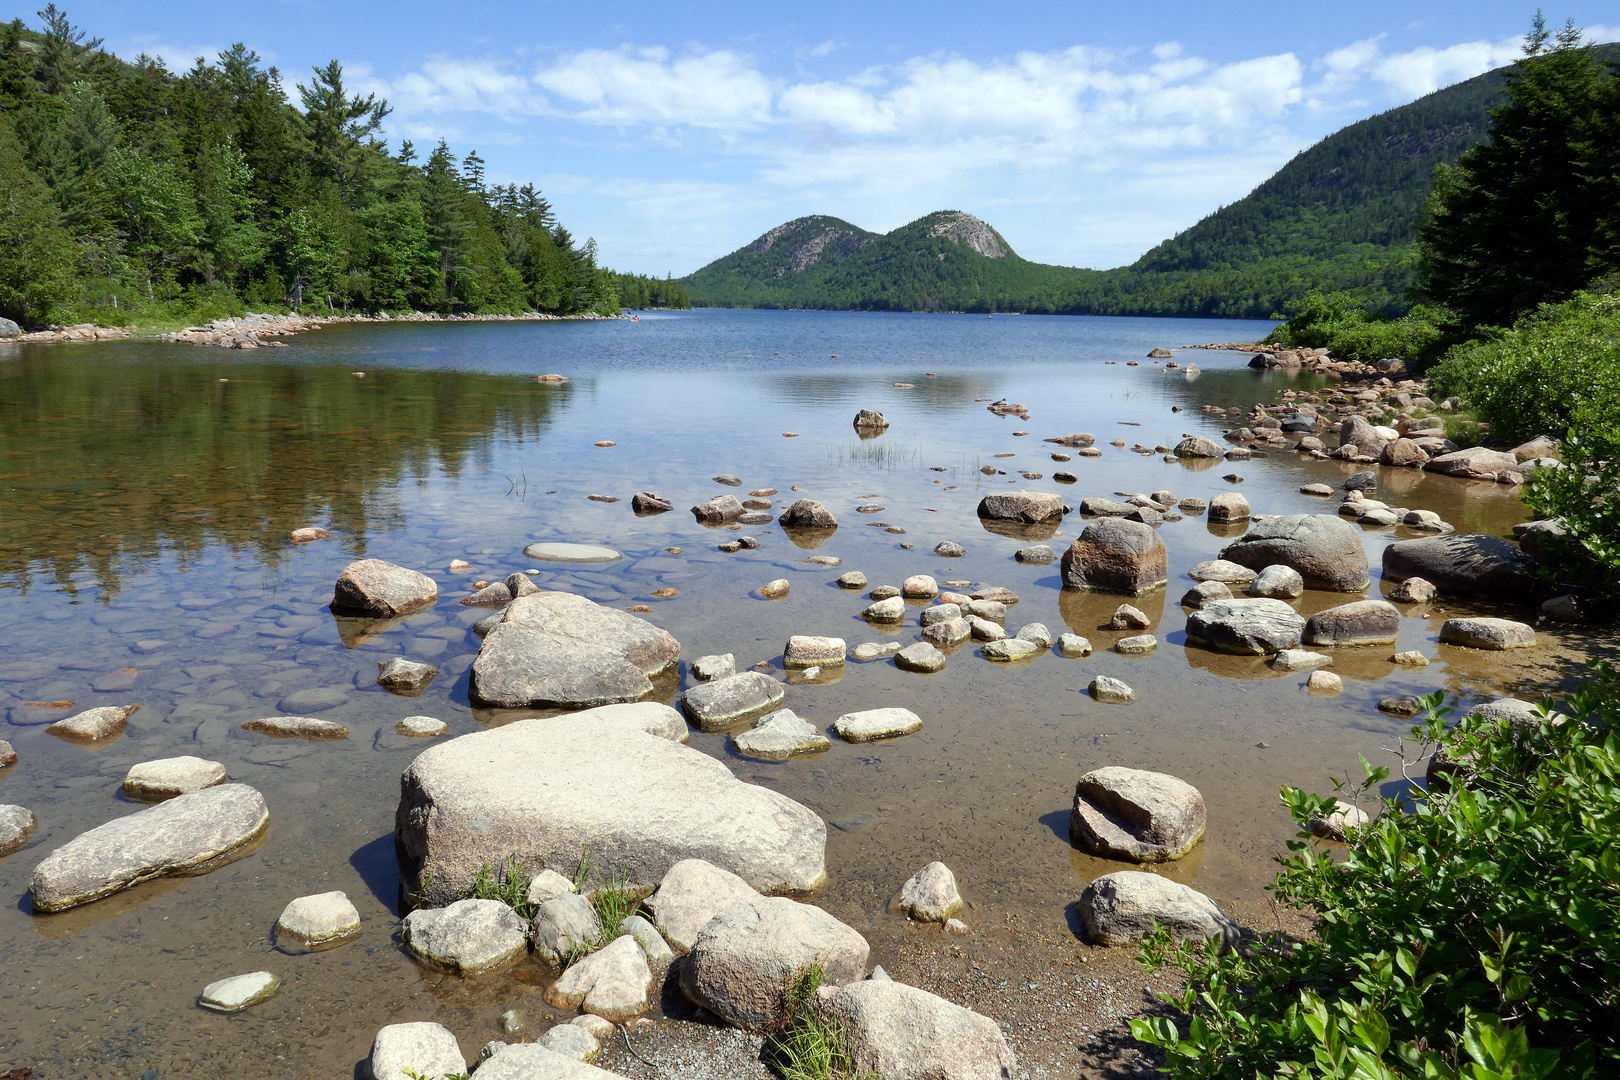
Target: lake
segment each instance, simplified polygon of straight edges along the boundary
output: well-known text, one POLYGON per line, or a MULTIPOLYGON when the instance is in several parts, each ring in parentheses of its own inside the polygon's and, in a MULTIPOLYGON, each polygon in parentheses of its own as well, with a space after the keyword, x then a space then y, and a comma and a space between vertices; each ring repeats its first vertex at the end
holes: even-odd
MULTIPOLYGON (((602 322, 334 324, 275 349, 240 352, 140 341, 0 348, 0 732, 22 759, 0 779, 0 801, 28 806, 41 826, 26 848, 0 861, 0 955, 6 956, 0 1058, 50 1076, 349 1075, 383 1022, 437 1019, 473 1054, 515 1002, 544 1015, 538 965, 468 983, 418 969, 398 945, 399 885, 392 838, 400 772, 428 743, 392 734, 398 719, 425 713, 462 734, 511 719, 467 700, 480 609, 457 604, 474 583, 534 568, 538 584, 644 613, 682 643, 682 674, 658 685, 670 701, 697 656, 733 652, 739 668, 780 658, 790 634, 912 642, 918 626, 868 627, 864 595, 836 587, 838 574, 860 569, 875 587, 919 574, 1014 590, 1008 630, 1033 622, 1090 637, 1094 656, 991 664, 969 643, 931 677, 872 661, 789 686, 786 705, 824 729, 843 712, 901 704, 924 719, 919 734, 778 763, 739 757, 722 734, 692 733, 692 745, 815 810, 830 822, 824 907, 865 934, 886 966, 928 943, 886 906, 907 876, 933 858, 954 868, 983 947, 1010 925, 1033 927, 1067 954, 1097 953, 1073 936, 1073 904, 1088 879, 1123 867, 1072 848, 1067 823, 1076 778, 1104 763, 1167 771, 1199 787, 1210 810, 1207 838, 1185 859, 1158 869, 1254 919, 1292 827, 1276 796, 1283 783, 1323 790, 1397 742, 1411 723, 1377 711, 1381 696, 1442 690, 1459 703, 1556 691, 1577 676, 1591 641, 1551 627, 1537 649, 1497 655, 1436 645, 1443 616, 1482 613, 1529 619, 1527 609, 1450 601, 1405 609, 1398 645, 1338 652, 1343 694, 1312 697, 1300 675, 1185 644, 1187 571, 1244 531, 1192 516, 1164 524, 1170 587, 1137 599, 1161 644, 1151 656, 1116 655, 1107 622, 1123 598, 1061 590, 1057 568, 1015 562, 1022 539, 985 528, 974 509, 985 493, 1024 488, 1081 497, 1162 490, 1206 499, 1239 486, 1257 513, 1333 512, 1334 503, 1298 493, 1309 482, 1338 485, 1361 467, 1278 452, 1262 460, 1184 464, 1130 448, 1171 446, 1189 432, 1220 440, 1224 418, 1199 406, 1243 407, 1329 385, 1315 376, 1251 371, 1242 352, 1180 351, 1196 378, 1144 358, 1152 347, 1258 339, 1268 322, 710 310, 602 322), (267 797, 271 833, 252 853, 203 877, 165 879, 57 916, 31 913, 27 877, 44 854, 89 828, 137 809, 119 790, 131 763, 185 753, 214 759, 267 797), (439 603, 380 634, 352 635, 327 609, 336 576, 357 557, 379 557, 434 576, 439 603), (824 502, 841 527, 815 551, 801 549, 776 525, 706 529, 686 509, 715 495, 767 488, 824 502), (292 897, 335 889, 351 896, 367 928, 355 945, 299 958, 275 952, 268 931, 292 897), (332 744, 269 739, 240 728, 310 690, 352 737, 332 744), (233 1018, 195 1008, 205 982, 262 967, 286 980, 277 999, 233 1018), (92 705, 142 704, 121 740, 89 750, 45 735, 45 724, 92 705), (538 539, 609 545, 627 557, 601 565, 530 562, 521 549, 538 539), (377 665, 400 655, 441 670, 420 698, 398 698, 375 684, 377 665), (1104 455, 1054 463, 1049 437, 1092 432, 1104 455), (1138 695, 1129 705, 1099 705, 1085 691, 1096 674, 1125 679, 1138 695), (879 438, 860 439, 851 423, 860 408, 881 410, 892 424, 879 438), (637 518, 629 500, 639 490, 666 495, 675 512, 637 518), (1426 669, 1396 668, 1389 655, 1413 648, 1433 659, 1426 669), (288 530, 326 526, 332 539, 293 547, 288 530), (1028 420, 986 410, 1001 399, 1027 406, 1028 420), (756 535, 759 547, 727 555, 718 543, 756 535), (792 591, 776 602, 757 591, 779 577, 792 591), (946 560, 932 550, 949 539, 967 554, 946 560), (842 559, 838 569, 803 561, 813 553, 842 559)), ((1435 511, 1461 531, 1503 534, 1526 514, 1509 488, 1386 468, 1380 497, 1435 511)), ((1383 545, 1413 533, 1393 527, 1363 534, 1375 577, 1383 545)), ((1294 605, 1306 616, 1348 598, 1310 591, 1294 605)), ((1048 541, 1060 551, 1083 527, 1076 513, 1048 541)), ((1048 1052, 1009 1033, 1026 1061, 1048 1052)))

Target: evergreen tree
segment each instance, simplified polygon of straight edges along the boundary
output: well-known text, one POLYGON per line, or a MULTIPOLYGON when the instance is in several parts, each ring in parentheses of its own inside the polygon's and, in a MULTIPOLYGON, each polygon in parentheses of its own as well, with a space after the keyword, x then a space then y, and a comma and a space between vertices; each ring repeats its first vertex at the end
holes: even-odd
POLYGON ((27 168, 18 142, 4 118, 0 116, 0 253, 0 313, 28 327, 70 296, 74 283, 75 250, 70 235, 59 225, 57 209, 48 187, 27 168))
POLYGON ((1604 86, 1602 62, 1582 42, 1582 32, 1571 24, 1552 34, 1538 15, 1524 45, 1524 59, 1506 76, 1505 103, 1493 111, 1489 140, 1462 155, 1454 168, 1438 170, 1427 219, 1422 226, 1421 288, 1427 297, 1454 310, 1466 326, 1503 326, 1543 303, 1565 300, 1596 276, 1617 268, 1605 254, 1601 233, 1620 208, 1614 200, 1614 179, 1597 177, 1600 156, 1620 138, 1620 128, 1604 125, 1600 103, 1614 88, 1604 86))

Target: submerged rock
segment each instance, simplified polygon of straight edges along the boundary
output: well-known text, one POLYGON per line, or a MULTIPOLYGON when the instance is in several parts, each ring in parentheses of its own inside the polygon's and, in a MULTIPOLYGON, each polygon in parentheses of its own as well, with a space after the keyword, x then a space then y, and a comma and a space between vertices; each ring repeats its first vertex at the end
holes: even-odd
POLYGON ((891 903, 891 908, 899 911, 918 921, 944 923, 963 909, 965 905, 959 893, 954 875, 943 862, 935 861, 926 865, 905 882, 891 903))
POLYGON ((349 737, 349 729, 342 724, 310 717, 292 716, 277 716, 247 722, 240 726, 245 730, 265 734, 278 738, 288 738, 314 741, 341 740, 349 737))
POLYGON ((1134 595, 1140 595, 1166 583, 1168 559, 1164 542, 1149 525, 1115 518, 1106 518, 1090 522, 1063 556, 1061 571, 1064 587, 1134 595))
POLYGON ((349 564, 337 579, 332 604, 334 611, 350 614, 387 618, 410 614, 432 605, 437 600, 437 587, 433 579, 421 573, 378 559, 363 559, 349 564))
POLYGON ((50 734, 77 741, 94 742, 122 734, 126 728, 128 718, 143 706, 137 705, 107 706, 89 709, 51 724, 46 730, 50 734))
POLYGON ((738 751, 752 757, 781 760, 797 755, 816 752, 830 747, 830 739, 817 728, 799 717, 789 708, 766 714, 751 730, 732 736, 732 743, 738 751))
POLYGON ((88 903, 147 880, 172 874, 192 873, 221 863, 260 836, 268 826, 269 814, 262 796, 255 789, 239 783, 212 787, 175 798, 89 830, 53 851, 33 871, 30 888, 35 911, 58 911, 88 903))
POLYGON ((543 592, 514 600, 484 640, 472 669, 470 691, 477 700, 504 707, 552 707, 575 708, 636 701, 652 692, 650 677, 676 663, 681 646, 671 635, 643 619, 572 594, 543 592))
POLYGON ((779 706, 785 698, 785 689, 782 683, 761 672, 751 670, 688 688, 682 695, 682 704, 689 718, 702 730, 711 730, 736 722, 751 714, 779 706))
POLYGON ((122 789, 125 795, 133 800, 147 802, 160 802, 183 794, 226 783, 226 770, 221 763, 190 756, 181 756, 139 763, 131 767, 123 782, 122 789))
POLYGON ((843 714, 835 721, 834 729, 840 737, 849 742, 864 742, 913 734, 923 727, 921 719, 912 710, 896 707, 889 707, 843 714))
POLYGON ((266 970, 219 980, 206 985, 198 999, 199 1005, 212 1011, 226 1013, 235 1013, 267 1000, 277 993, 281 985, 281 979, 266 970))
POLYGON ((1261 655, 1298 645, 1306 620, 1282 600, 1262 599, 1237 599, 1211 602, 1189 616, 1187 623, 1187 640, 1203 644, 1220 652, 1261 655))

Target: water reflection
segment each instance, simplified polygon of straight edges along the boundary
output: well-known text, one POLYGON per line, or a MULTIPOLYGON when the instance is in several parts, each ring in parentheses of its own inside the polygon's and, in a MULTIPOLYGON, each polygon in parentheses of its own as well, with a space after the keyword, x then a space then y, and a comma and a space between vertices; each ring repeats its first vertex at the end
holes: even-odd
POLYGON ((91 350, 29 349, 0 370, 0 478, 8 527, 0 538, 0 570, 27 592, 39 575, 71 593, 94 581, 104 604, 119 590, 122 578, 147 570, 166 553, 183 567, 214 543, 251 556, 261 572, 273 575, 286 557, 285 533, 317 522, 335 530, 355 554, 362 554, 374 532, 403 528, 406 515, 395 488, 438 471, 452 477, 489 463, 495 439, 538 440, 571 389, 476 373, 388 370, 355 377, 347 367, 216 361, 209 353, 185 355, 192 363, 175 365, 173 347, 134 343, 91 350))

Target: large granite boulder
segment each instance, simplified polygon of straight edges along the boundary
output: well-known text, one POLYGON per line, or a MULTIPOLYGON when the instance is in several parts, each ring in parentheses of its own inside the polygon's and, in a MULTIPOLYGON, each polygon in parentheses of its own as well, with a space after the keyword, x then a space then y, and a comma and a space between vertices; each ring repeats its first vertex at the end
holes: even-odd
POLYGON ((983 497, 977 507, 977 516, 982 519, 1034 524, 1061 518, 1063 514, 1063 500, 1058 494, 1021 491, 991 493, 983 497))
POLYGON ((1383 555, 1383 574, 1387 579, 1423 578, 1444 593, 1456 595, 1479 594, 1513 597, 1528 595, 1534 584, 1537 564, 1534 559, 1506 540, 1482 534, 1453 534, 1398 541, 1385 548, 1383 555))
POLYGON ((1501 651, 1535 646, 1536 637, 1534 628, 1521 622, 1497 618, 1451 618, 1443 622, 1439 635, 1439 642, 1484 650, 1501 651))
POLYGON ((1063 555, 1061 566, 1064 588, 1085 589, 1129 595, 1140 595, 1166 583, 1168 559, 1166 546, 1156 531, 1148 525, 1118 518, 1106 518, 1090 522, 1063 555))
POLYGON ((1357 646, 1395 642, 1402 622, 1400 611, 1390 602, 1382 600, 1362 600, 1317 612, 1307 620, 1303 635, 1303 644, 1313 646, 1357 646))
POLYGON ((1242 931, 1209 897, 1187 886, 1155 874, 1136 871, 1119 871, 1095 879, 1083 890, 1078 906, 1089 939, 1095 944, 1107 946, 1131 945, 1139 941, 1157 925, 1169 928, 1177 941, 1218 938, 1225 947, 1237 945, 1242 931))
POLYGON ((824 966, 824 985, 842 985, 863 979, 870 948, 863 936, 817 907, 781 897, 764 897, 732 907, 714 918, 701 930, 680 974, 681 990, 693 1003, 702 1006, 726 1022, 749 1031, 767 1031, 787 1019, 783 991, 795 975, 817 961, 824 966))
POLYGON ((473 666, 470 689, 473 698, 495 706, 577 708, 636 701, 653 691, 650 677, 678 661, 680 644, 671 634, 640 618, 568 593, 542 592, 514 600, 485 638, 473 666))
POLYGON ((1245 535, 1222 550, 1220 558, 1258 571, 1274 564, 1282 564, 1299 572, 1307 587, 1335 591, 1357 592, 1366 589, 1370 583, 1367 558, 1358 528, 1336 515, 1299 514, 1268 518, 1254 523, 1245 535))
POLYGON ((332 609, 344 614, 383 618, 391 618, 416 612, 432 605, 437 600, 437 586, 433 579, 419 572, 378 559, 363 559, 349 564, 336 580, 332 609))
POLYGON ((1224 453, 1220 446, 1209 439, 1197 436, 1189 436, 1176 445, 1174 452, 1176 456, 1187 458, 1204 458, 1217 459, 1222 457, 1224 453))
POLYGON ((1187 640, 1205 645, 1217 651, 1245 655, 1266 655, 1299 644, 1306 620, 1284 601, 1264 598, 1213 601, 1189 615, 1187 623, 1187 640))
POLYGON ((1501 473, 1518 470, 1519 462, 1513 453, 1492 450, 1482 447, 1473 447, 1441 455, 1430 460, 1425 467, 1426 471, 1462 478, 1495 481, 1501 473))
POLYGON ((1016 1059, 996 1021, 920 989, 891 980, 873 979, 820 989, 811 1004, 818 1016, 842 1030, 852 1069, 864 1076, 880 1076, 887 1080, 1010 1080, 1019 1072, 1016 1059))
POLYGON ((1203 797, 1196 787, 1168 774, 1109 765, 1086 773, 1077 784, 1070 825, 1071 838, 1094 853, 1146 863, 1176 860, 1188 853, 1203 835, 1208 821, 1203 797))
POLYGON ((548 869, 571 874, 586 847, 600 874, 622 876, 633 889, 651 890, 679 861, 698 857, 734 873, 762 892, 802 892, 817 889, 825 879, 826 825, 813 811, 765 787, 739 781, 722 762, 672 741, 666 720, 647 721, 646 707, 620 705, 570 717, 529 719, 448 740, 424 751, 403 773, 395 836, 403 881, 420 904, 446 904, 463 895, 484 862, 499 864, 515 854, 527 876, 548 869))
POLYGON ((171 874, 193 874, 223 863, 260 836, 268 827, 269 813, 261 793, 243 784, 225 784, 186 794, 91 829, 51 853, 34 868, 30 885, 35 911, 58 911, 88 903, 142 882, 171 874))

